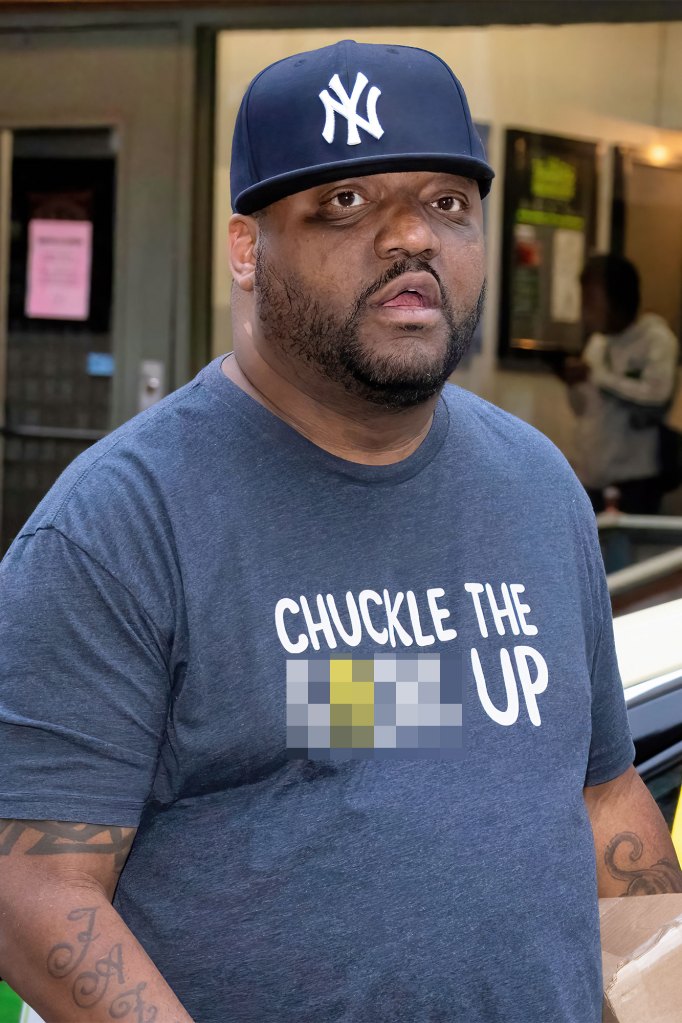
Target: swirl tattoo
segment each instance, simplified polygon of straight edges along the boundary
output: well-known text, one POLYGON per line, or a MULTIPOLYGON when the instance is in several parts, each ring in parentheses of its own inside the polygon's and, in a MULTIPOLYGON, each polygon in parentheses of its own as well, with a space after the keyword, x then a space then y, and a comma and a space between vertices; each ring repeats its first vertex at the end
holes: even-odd
POLYGON ((635 833, 623 832, 612 839, 606 849, 604 857, 607 868, 613 877, 628 882, 628 888, 622 895, 629 896, 682 892, 682 874, 677 866, 669 859, 660 859, 653 866, 646 868, 641 866, 631 869, 616 865, 615 860, 616 853, 623 844, 631 846, 629 860, 632 864, 639 860, 643 852, 643 843, 635 833))
POLYGON ((109 1009, 109 1014, 114 1020, 122 1019, 133 1013, 136 1023, 154 1023, 158 1014, 158 1010, 156 1006, 146 1004, 140 993, 146 988, 146 982, 141 982, 134 988, 119 995, 112 1003, 109 1009))
POLYGON ((86 929, 77 933, 75 940, 81 946, 80 953, 77 953, 77 947, 67 942, 57 944, 49 951, 47 959, 47 966, 49 974, 57 979, 65 977, 75 970, 82 962, 90 945, 100 935, 94 935, 93 933, 97 908, 80 908, 69 913, 67 919, 76 922, 88 918, 86 929))

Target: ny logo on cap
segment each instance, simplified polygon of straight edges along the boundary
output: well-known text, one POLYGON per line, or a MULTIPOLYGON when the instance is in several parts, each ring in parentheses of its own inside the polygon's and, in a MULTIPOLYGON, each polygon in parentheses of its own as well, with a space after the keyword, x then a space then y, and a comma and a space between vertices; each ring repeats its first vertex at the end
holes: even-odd
POLYGON ((322 134, 324 139, 331 144, 334 140, 336 123, 335 118, 336 113, 346 118, 348 128, 347 145, 358 145, 361 141, 358 129, 362 128, 378 140, 385 134, 376 114, 376 104, 382 90, 375 86, 371 87, 367 95, 366 118, 361 117, 357 112, 358 103, 368 81, 364 74, 358 72, 351 96, 347 94, 337 73, 332 77, 328 86, 335 92, 338 99, 334 99, 326 88, 318 95, 324 105, 326 113, 325 125, 322 134))

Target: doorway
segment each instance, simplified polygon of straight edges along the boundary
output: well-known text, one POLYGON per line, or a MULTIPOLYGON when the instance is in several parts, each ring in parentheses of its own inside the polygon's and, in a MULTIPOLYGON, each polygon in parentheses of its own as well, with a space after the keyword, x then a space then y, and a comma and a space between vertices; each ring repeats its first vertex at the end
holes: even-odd
POLYGON ((49 130, 14 131, 4 145, 9 154, 9 226, 4 351, 5 373, 4 390, 1 547, 3 551, 63 469, 90 444, 106 434, 111 424, 111 384, 115 367, 112 340, 113 247, 116 160, 115 133, 111 129, 49 130))
POLYGON ((191 151, 191 136, 182 117, 187 105, 183 94, 183 45, 177 27, 128 28, 0 34, 0 556, 63 469, 92 443, 185 380, 187 339, 178 318, 185 286, 178 269, 178 252, 189 232, 190 200, 182 194, 183 147, 191 151))

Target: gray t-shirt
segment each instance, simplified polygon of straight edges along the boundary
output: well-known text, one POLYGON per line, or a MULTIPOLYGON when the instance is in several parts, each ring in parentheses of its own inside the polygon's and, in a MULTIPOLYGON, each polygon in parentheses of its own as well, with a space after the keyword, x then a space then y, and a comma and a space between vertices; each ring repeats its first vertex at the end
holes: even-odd
POLYGON ((197 1023, 599 1023, 601 996, 595 860, 582 786, 608 781, 628 768, 633 754, 613 645, 610 611, 591 509, 564 458, 535 430, 459 388, 446 387, 429 434, 414 455, 397 464, 373 468, 340 460, 311 444, 227 381, 217 359, 189 384, 76 459, 34 514, 0 567, 0 816, 102 823, 140 828, 115 896, 119 910, 197 1023))

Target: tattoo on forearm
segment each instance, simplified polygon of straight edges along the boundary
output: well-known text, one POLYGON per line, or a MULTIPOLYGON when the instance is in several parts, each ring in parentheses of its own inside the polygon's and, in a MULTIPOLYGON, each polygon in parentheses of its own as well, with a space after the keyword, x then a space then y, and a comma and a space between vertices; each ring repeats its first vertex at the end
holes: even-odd
POLYGON ((148 1004, 142 997, 142 992, 146 987, 145 983, 141 982, 136 987, 121 994, 111 1005, 109 1009, 109 1015, 114 1019, 122 1019, 132 1014, 136 1023, 154 1023, 158 1014, 158 1010, 156 1006, 148 1004))
POLYGON ((80 953, 78 953, 77 947, 70 943, 64 942, 57 944, 51 949, 47 959, 48 972, 55 978, 62 978, 67 976, 75 970, 82 962, 90 945, 100 935, 93 935, 96 913, 96 908, 84 908, 73 910, 66 919, 76 922, 88 918, 87 928, 76 935, 76 940, 81 946, 80 953))
POLYGON ((37 841, 24 851, 26 855, 74 854, 79 853, 101 855, 109 854, 114 856, 114 868, 120 872, 124 865, 131 847, 135 829, 113 826, 108 826, 57 821, 39 821, 5 820, 0 822, 0 855, 9 855, 23 834, 33 831, 37 833, 37 841))
POLYGON ((112 977, 116 977, 121 985, 125 984, 122 956, 122 944, 117 944, 103 957, 95 963, 94 970, 84 971, 76 977, 73 987, 73 1000, 81 1008, 92 1008, 102 1000, 108 989, 112 977))
POLYGON ((635 864, 641 857, 643 852, 643 844, 639 836, 630 832, 624 832, 615 836, 607 846, 604 856, 605 863, 609 872, 614 878, 628 882, 627 890, 623 894, 627 896, 682 892, 682 874, 676 864, 668 859, 660 859, 651 867, 628 867, 616 865, 616 854, 622 845, 631 846, 628 861, 635 864))
MULTIPOLYGON (((108 1007, 108 1015, 115 1020, 122 1020, 128 1017, 136 1023, 155 1023, 159 1009, 142 997, 147 985, 143 981, 132 987, 126 987, 129 983, 125 974, 122 943, 117 943, 111 947, 107 953, 95 961, 92 968, 82 970, 76 974, 71 986, 73 1002, 79 1009, 91 1009, 103 1000, 113 982, 118 988, 108 1007)), ((73 974, 82 964, 91 944, 101 936, 94 933, 97 908, 80 908, 69 912, 67 920, 77 922, 87 920, 86 928, 75 935, 74 942, 61 942, 51 949, 47 957, 47 972, 56 979, 63 979, 73 974)))

